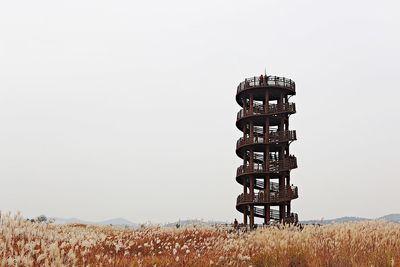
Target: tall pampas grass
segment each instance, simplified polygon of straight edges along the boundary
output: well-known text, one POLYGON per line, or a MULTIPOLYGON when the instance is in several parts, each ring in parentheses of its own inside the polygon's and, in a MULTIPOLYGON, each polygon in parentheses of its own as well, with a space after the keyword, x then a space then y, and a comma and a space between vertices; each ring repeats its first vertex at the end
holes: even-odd
POLYGON ((255 267, 260 266, 400 266, 400 224, 377 221, 320 226, 305 226, 303 230, 293 226, 271 227, 249 232, 236 231, 229 227, 201 227, 181 229, 174 229, 155 227, 149 227, 141 229, 120 229, 109 227, 76 224, 72 225, 58 225, 32 222, 24 220, 21 214, 0 214, 0 266, 7 266, 251 266, 255 267))

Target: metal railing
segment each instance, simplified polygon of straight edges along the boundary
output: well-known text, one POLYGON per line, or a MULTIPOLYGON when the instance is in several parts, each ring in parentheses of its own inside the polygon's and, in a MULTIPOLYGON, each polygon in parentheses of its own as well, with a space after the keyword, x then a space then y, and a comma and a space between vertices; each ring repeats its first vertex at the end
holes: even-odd
POLYGON ((237 198, 237 205, 248 203, 256 203, 265 204, 275 202, 280 202, 287 201, 298 198, 298 190, 297 186, 285 186, 284 188, 277 192, 266 192, 262 190, 252 196, 251 194, 240 194, 237 198))
POLYGON ((250 108, 248 109, 241 109, 237 114, 237 119, 240 119, 244 117, 256 115, 272 115, 282 113, 294 113, 296 112, 295 103, 281 103, 277 104, 269 104, 267 109, 263 105, 258 105, 254 106, 252 110, 250 108))
POLYGON ((295 130, 291 130, 289 131, 285 131, 269 132, 268 137, 268 142, 266 142, 266 138, 265 138, 257 133, 253 136, 253 138, 248 137, 244 138, 242 137, 237 141, 236 148, 238 148, 244 145, 255 144, 265 144, 269 143, 286 142, 292 141, 296 140, 296 132, 295 130))
POLYGON ((278 173, 282 171, 287 171, 292 169, 297 168, 297 161, 296 157, 292 156, 289 157, 282 160, 271 160, 270 159, 269 164, 258 164, 256 163, 252 165, 248 164, 249 165, 242 165, 237 168, 237 176, 245 174, 256 173, 278 173))
POLYGON ((279 87, 290 89, 290 90, 295 91, 295 82, 290 79, 284 77, 272 76, 262 76, 261 80, 261 76, 259 77, 253 77, 247 78, 237 86, 237 93, 238 93, 246 89, 258 87, 264 87, 268 86, 279 87))
MULTIPOLYGON (((279 183, 274 182, 270 182, 270 191, 277 192, 279 191, 279 183)), ((262 188, 263 189, 265 185, 263 180, 256 180, 255 182, 255 186, 258 188, 262 188)))
MULTIPOLYGON (((284 216, 282 223, 297 223, 298 221, 298 215, 295 213, 285 213, 284 216)), ((279 210, 271 209, 270 210, 270 219, 272 219, 276 221, 280 221, 280 215, 279 210)), ((265 216, 265 212, 263 208, 255 207, 254 208, 254 214, 258 216, 263 217, 265 216)), ((248 212, 250 211, 248 208, 248 212)))

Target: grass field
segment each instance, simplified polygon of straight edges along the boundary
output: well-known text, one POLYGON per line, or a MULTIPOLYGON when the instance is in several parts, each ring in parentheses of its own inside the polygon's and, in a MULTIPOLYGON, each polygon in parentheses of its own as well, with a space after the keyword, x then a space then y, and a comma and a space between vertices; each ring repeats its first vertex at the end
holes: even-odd
POLYGON ((0 266, 215 266, 330 266, 334 267, 347 266, 400 266, 400 224, 380 222, 378 221, 320 226, 307 226, 302 230, 295 227, 270 228, 262 229, 248 233, 237 232, 229 228, 213 228, 195 227, 183 229, 170 229, 154 227, 134 230, 95 226, 77 225, 58 225, 26 222, 20 215, 3 215, 1 217, 0 242, 0 266))

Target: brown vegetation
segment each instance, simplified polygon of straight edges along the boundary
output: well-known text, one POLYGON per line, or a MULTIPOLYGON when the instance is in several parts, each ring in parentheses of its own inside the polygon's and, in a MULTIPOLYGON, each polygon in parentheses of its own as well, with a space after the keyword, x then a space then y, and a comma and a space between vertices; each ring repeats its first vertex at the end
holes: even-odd
POLYGON ((320 226, 307 226, 302 230, 296 227, 285 226, 280 229, 273 227, 257 230, 250 233, 237 232, 230 228, 205 228, 169 229, 154 227, 133 230, 81 225, 58 225, 27 222, 20 216, 2 215, 0 227, 0 266, 208 266, 212 265, 225 266, 372 266, 400 266, 400 224, 380 222, 367 222, 320 226))

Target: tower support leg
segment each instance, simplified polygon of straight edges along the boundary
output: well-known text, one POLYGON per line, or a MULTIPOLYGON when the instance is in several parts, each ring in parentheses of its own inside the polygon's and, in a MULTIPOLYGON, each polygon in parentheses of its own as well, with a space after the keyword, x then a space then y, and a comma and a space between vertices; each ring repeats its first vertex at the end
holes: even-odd
POLYGON ((280 222, 283 223, 285 218, 285 205, 279 205, 280 222))
POLYGON ((250 229, 254 229, 254 206, 251 205, 250 208, 250 229))

